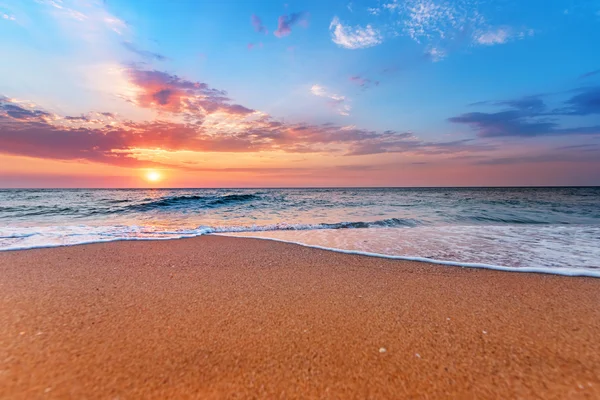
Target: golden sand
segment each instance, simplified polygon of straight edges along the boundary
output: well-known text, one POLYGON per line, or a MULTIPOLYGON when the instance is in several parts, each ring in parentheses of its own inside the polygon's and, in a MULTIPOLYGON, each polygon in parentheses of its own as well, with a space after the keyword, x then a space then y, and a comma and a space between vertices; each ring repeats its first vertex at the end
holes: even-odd
POLYGON ((492 398, 600 398, 600 280, 458 268, 342 254, 269 241, 211 236, 171 241, 124 242, 0 253, 0 399, 70 398, 109 399, 159 398, 492 398))

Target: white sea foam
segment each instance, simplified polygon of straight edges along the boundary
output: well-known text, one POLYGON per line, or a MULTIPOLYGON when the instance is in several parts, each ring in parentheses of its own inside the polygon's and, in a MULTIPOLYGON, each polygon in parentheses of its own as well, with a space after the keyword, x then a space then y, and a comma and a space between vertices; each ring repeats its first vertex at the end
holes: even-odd
MULTIPOLYGON (((504 271, 545 273, 563 275, 600 277, 600 226, 533 226, 519 225, 427 226, 387 228, 383 227, 356 229, 328 229, 326 224, 272 224, 268 225, 201 227, 190 229, 167 229, 154 226, 125 225, 103 226, 73 225, 69 226, 17 227, 0 228, 0 250, 18 250, 126 240, 162 240, 193 237, 208 234, 216 234, 274 240, 340 252, 396 259, 423 261, 453 266, 494 269, 504 271)), ((334 226, 356 228, 355 224, 342 223, 334 226)))
POLYGON ((303 242, 292 241, 264 236, 241 235, 229 234, 218 234, 222 236, 268 240, 304 246, 305 247, 342 253, 347 254, 358 255, 388 259, 411 261, 426 262, 455 267, 488 269, 509 272, 532 273, 537 273, 576 277, 589 277, 600 278, 600 268, 590 268, 546 267, 513 267, 479 263, 459 262, 430 258, 393 255, 363 251, 354 250, 350 250, 307 244, 303 242))
POLYGON ((386 228, 351 230, 329 230, 289 232, 281 231, 250 233, 232 233, 228 235, 266 238, 334 249, 414 259, 443 261, 461 265, 485 265, 531 271, 543 270, 552 273, 574 269, 582 269, 584 275, 595 276, 600 272, 600 226, 574 226, 472 225, 470 226, 421 226, 403 229, 386 228))

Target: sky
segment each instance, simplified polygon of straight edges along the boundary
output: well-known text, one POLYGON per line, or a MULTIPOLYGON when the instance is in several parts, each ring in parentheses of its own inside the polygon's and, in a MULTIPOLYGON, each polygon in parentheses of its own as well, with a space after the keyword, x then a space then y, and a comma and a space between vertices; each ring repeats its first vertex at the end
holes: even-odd
POLYGON ((308 0, 304 1, 196 0, 0 0, 0 187, 308 187, 377 186, 519 186, 600 185, 600 0, 308 0))

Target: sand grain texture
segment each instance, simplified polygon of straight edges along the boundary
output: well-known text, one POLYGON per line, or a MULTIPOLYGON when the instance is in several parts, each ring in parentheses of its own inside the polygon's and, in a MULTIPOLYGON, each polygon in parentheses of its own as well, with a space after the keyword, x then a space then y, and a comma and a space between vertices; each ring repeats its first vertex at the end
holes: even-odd
POLYGON ((600 280, 467 269, 342 254, 269 241, 211 236, 173 241, 123 242, 0 253, 0 399, 74 398, 103 399, 164 398, 529 398, 600 398, 600 280))

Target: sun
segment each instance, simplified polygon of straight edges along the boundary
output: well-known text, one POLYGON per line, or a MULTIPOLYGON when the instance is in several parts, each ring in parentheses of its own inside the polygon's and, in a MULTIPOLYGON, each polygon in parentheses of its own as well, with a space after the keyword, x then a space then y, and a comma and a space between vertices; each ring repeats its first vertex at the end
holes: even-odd
POLYGON ((145 177, 146 180, 153 183, 160 181, 162 178, 162 174, 161 176, 160 172, 153 170, 149 170, 151 171, 146 172, 145 177))

